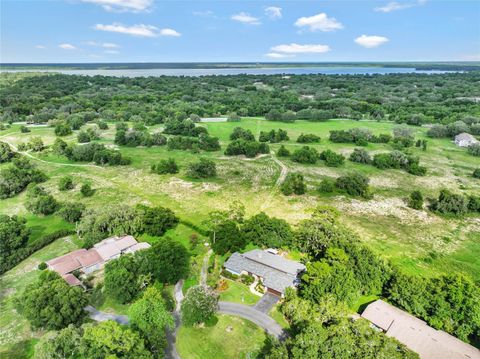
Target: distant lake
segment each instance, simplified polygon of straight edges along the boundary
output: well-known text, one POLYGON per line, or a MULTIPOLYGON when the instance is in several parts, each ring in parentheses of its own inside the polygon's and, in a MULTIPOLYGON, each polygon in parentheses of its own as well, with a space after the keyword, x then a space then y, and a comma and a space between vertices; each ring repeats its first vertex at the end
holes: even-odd
POLYGON ((332 75, 336 74, 341 75, 352 74, 350 75, 377 74, 408 73, 441 74, 455 71, 429 70, 416 70, 415 68, 361 67, 355 67, 339 66, 337 67, 303 67, 267 68, 223 68, 201 69, 114 69, 71 70, 67 69, 30 69, 0 70, 0 72, 53 72, 71 75, 86 75, 91 76, 100 75, 104 76, 127 77, 169 76, 188 76, 229 75, 247 74, 252 75, 270 75, 279 74, 292 75, 321 74, 332 75))

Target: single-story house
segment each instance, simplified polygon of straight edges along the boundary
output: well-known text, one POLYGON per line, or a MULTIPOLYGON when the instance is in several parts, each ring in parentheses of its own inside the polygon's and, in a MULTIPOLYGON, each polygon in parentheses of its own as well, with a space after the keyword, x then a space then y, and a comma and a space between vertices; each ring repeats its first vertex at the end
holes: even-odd
POLYGON ((429 326, 423 321, 408 313, 392 305, 381 300, 377 300, 366 307, 361 316, 369 321, 377 328, 381 329, 388 336, 396 339, 414 352, 418 353, 421 359, 480 359, 480 351, 474 347, 466 343, 443 331, 437 330, 429 326))
POLYGON ((94 245, 94 247, 88 250, 84 249, 79 249, 65 255, 58 257, 46 262, 48 269, 55 271, 59 274, 72 286, 81 285, 80 280, 71 274, 71 273, 77 270, 85 274, 89 274, 102 268, 106 262, 117 258, 126 253, 133 253, 139 250, 150 248, 149 243, 138 243, 135 238, 129 235, 108 238, 94 245))
POLYGON ((299 282, 298 276, 306 269, 303 264, 283 258, 282 256, 258 249, 241 254, 237 252, 233 253, 224 265, 225 269, 231 273, 238 275, 246 274, 258 276, 268 292, 282 297, 287 287, 295 287, 299 282))
POLYGON ((457 146, 462 147, 468 147, 479 142, 473 135, 463 132, 465 133, 461 133, 455 136, 455 140, 454 141, 457 146))

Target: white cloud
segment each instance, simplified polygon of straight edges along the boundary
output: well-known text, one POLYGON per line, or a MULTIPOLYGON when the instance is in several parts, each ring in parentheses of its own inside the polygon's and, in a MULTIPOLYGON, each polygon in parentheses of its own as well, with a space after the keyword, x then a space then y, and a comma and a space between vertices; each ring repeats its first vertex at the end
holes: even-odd
POLYGON ((87 3, 91 3, 102 6, 105 10, 109 11, 128 12, 139 12, 148 10, 153 4, 153 0, 80 0, 87 3))
POLYGON ((61 43, 63 44, 59 44, 58 47, 66 50, 76 50, 76 47, 68 43, 61 43))
POLYGON ((386 5, 379 7, 375 7, 374 11, 387 13, 395 11, 414 7, 422 5, 426 3, 426 0, 417 0, 416 2, 404 3, 400 3, 395 1, 387 3, 386 5))
POLYGON ((245 24, 254 25, 260 25, 261 23, 259 18, 254 17, 249 14, 244 12, 241 12, 237 14, 231 16, 231 19, 245 24))
POLYGON ((282 9, 279 7, 272 6, 270 7, 265 8, 265 13, 269 18, 273 20, 282 18, 282 9))
POLYGON ((102 31, 113 32, 131 35, 131 36, 144 37, 172 36, 180 36, 181 34, 174 30, 168 28, 164 29, 160 29, 154 26, 150 25, 139 24, 130 26, 126 26, 122 24, 118 23, 114 23, 110 25, 98 24, 94 25, 94 29, 102 31))
POLYGON ((280 58, 291 57, 292 55, 283 54, 281 53, 272 52, 270 53, 265 54, 265 56, 272 58, 280 58))
POLYGON ((310 17, 301 17, 295 22, 295 26, 300 27, 308 27, 310 31, 319 31, 328 32, 343 29, 343 25, 333 17, 332 18, 328 17, 326 13, 320 13, 310 17))
POLYGON ((101 47, 109 49, 119 48, 120 46, 114 43, 101 43, 93 41, 87 41, 86 44, 90 46, 101 47))
POLYGON ((115 50, 105 50, 104 52, 107 54, 119 54, 119 51, 115 50))
POLYGON ((46 46, 38 44, 39 45, 35 45, 35 48, 40 49, 46 49, 46 46))
POLYGON ((358 37, 354 40, 357 44, 366 48, 374 48, 379 46, 389 41, 389 39, 385 37, 381 36, 371 35, 371 36, 363 34, 359 37, 358 37))
POLYGON ((194 11, 193 14, 194 16, 203 17, 215 17, 214 14, 214 12, 209 10, 205 10, 207 11, 194 11))
POLYGON ((284 44, 275 46, 270 49, 273 53, 289 54, 308 53, 324 53, 330 51, 330 47, 328 45, 316 44, 305 44, 301 45, 301 44, 292 43, 290 44, 284 44))
POLYGON ((182 35, 174 29, 166 28, 165 29, 161 29, 159 32, 160 36, 169 36, 178 37, 182 35))

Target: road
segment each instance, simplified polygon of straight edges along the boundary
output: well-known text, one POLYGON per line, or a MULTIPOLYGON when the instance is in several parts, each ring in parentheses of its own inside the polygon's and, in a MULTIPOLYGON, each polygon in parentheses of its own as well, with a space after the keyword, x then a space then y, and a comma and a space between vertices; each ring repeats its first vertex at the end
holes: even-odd
POLYGON ((89 314, 89 317, 94 320, 98 322, 104 322, 102 321, 112 320, 117 322, 121 324, 128 324, 129 320, 127 316, 121 315, 112 314, 104 312, 98 310, 92 306, 89 305, 84 308, 89 314))
POLYGON ((165 350, 165 359, 181 359, 176 349, 176 344, 175 346, 177 333, 181 322, 180 314, 181 302, 183 301, 184 297, 182 290, 183 284, 183 280, 179 280, 175 285, 174 290, 174 295, 176 302, 176 310, 172 313, 175 322, 175 326, 173 330, 167 330, 166 336, 167 342, 167 346, 165 350))
POLYGON ((279 339, 284 339, 286 336, 286 334, 281 326, 273 319, 269 316, 257 310, 253 307, 237 303, 227 302, 219 302, 219 308, 218 312, 224 314, 234 315, 248 320, 256 324, 265 330, 269 334, 274 336, 279 339))

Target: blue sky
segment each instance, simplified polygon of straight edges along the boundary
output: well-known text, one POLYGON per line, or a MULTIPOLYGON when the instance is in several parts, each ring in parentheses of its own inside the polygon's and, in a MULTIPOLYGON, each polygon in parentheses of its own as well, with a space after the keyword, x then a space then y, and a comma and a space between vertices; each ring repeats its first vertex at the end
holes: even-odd
POLYGON ((1 62, 162 62, 239 61, 395 61, 480 60, 480 1, 413 0, 381 1, 325 1, 321 0, 303 1, 200 1, 122 0, 1 0, 1 62))

